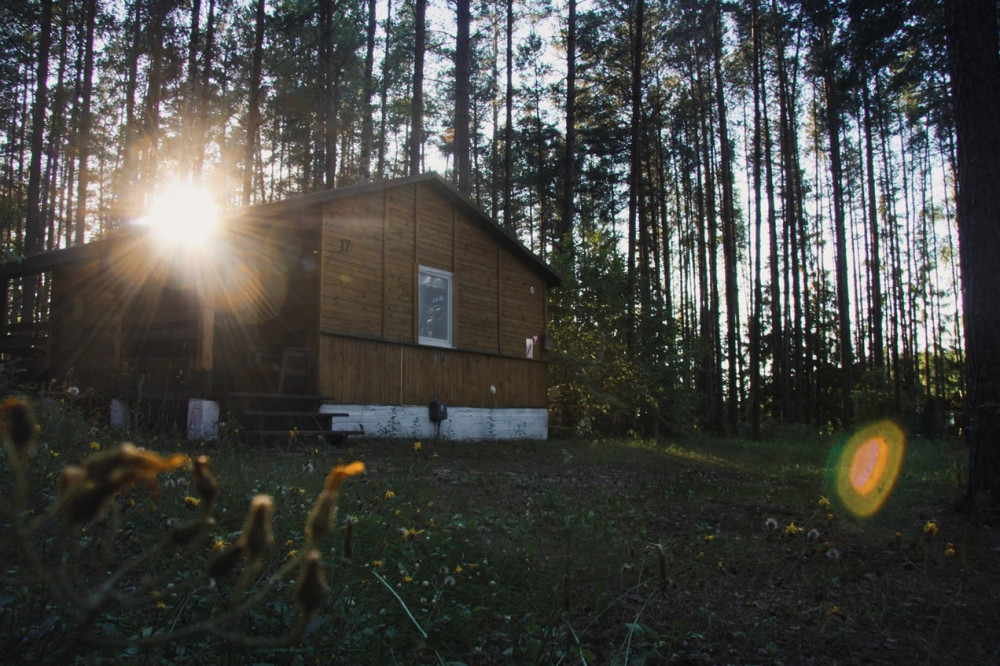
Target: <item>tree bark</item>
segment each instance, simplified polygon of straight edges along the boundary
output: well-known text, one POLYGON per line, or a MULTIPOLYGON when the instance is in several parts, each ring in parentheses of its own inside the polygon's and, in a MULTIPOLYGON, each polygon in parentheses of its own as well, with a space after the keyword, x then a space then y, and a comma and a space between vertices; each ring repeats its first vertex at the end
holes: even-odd
POLYGON ((575 167, 576 115, 576 0, 568 0, 568 6, 566 51, 567 49, 566 107, 565 109, 566 119, 564 169, 561 224, 556 244, 560 255, 571 262, 576 247, 572 237, 574 223, 574 194, 576 183, 575 167))
POLYGON ((426 41, 426 0, 415 0, 415 37, 414 60, 411 107, 409 153, 409 175, 419 174, 421 169, 421 149, 422 145, 424 104, 423 95, 424 60, 426 41))
POLYGON ((374 93, 374 57, 376 42, 376 29, 377 25, 376 6, 376 0, 368 0, 368 8, 365 63, 362 107, 362 122, 361 141, 359 161, 359 173, 362 180, 367 182, 371 177, 371 167, 374 139, 374 126, 373 117, 374 113, 371 100, 374 93))
POLYGON ((637 330, 636 312, 637 272, 636 252, 637 248, 637 231, 639 222, 639 208, 642 195, 642 137, 641 133, 642 105, 642 67, 644 50, 643 37, 645 0, 633 0, 631 11, 632 16, 631 73, 631 115, 630 124, 631 132, 627 253, 627 331, 628 351, 631 358, 635 359, 637 330))
POLYGON ((512 207, 512 199, 513 157, 512 153, 513 137, 513 63, 514 59, 513 38, 514 23, 513 0, 506 0, 506 80, 505 103, 504 154, 503 179, 503 220, 505 227, 509 230, 513 230, 512 207))
POLYGON ((455 68, 454 163, 457 179, 457 189, 465 195, 471 194, 470 114, 471 56, 470 33, 471 14, 470 7, 470 0, 457 0, 455 68))
POLYGON ((77 143, 78 159, 77 193, 74 232, 74 243, 78 245, 83 244, 85 239, 89 180, 90 176, 89 167, 91 116, 91 103, 93 87, 94 52, 94 35, 96 23, 97 0, 87 0, 85 7, 85 50, 83 68, 83 80, 81 90, 81 107, 78 128, 78 139, 77 143))
POLYGON ((873 128, 871 117, 871 107, 867 84, 862 84, 862 98, 864 117, 866 184, 868 192, 867 211, 870 231, 871 263, 869 269, 871 281, 871 315, 873 358, 873 367, 880 376, 884 376, 885 366, 883 327, 883 296, 881 274, 880 232, 878 218, 874 167, 873 128))
POLYGON ((963 293, 966 360, 966 424, 964 435, 969 447, 968 495, 970 500, 986 492, 992 505, 1000 504, 1000 332, 1000 273, 996 269, 996 251, 1000 244, 1000 129, 995 116, 1000 100, 1000 61, 998 57, 997 8, 994 0, 949 0, 949 52, 956 127, 958 166, 957 212, 963 293))
POLYGON ((250 85, 244 158, 243 187, 243 203, 246 207, 252 203, 253 187, 253 180, 259 137, 263 46, 265 15, 265 0, 256 0, 255 17, 254 45, 251 60, 250 85))
MULTIPOLYGON (((25 254, 29 256, 40 253, 44 248, 45 241, 41 205, 41 170, 48 91, 49 54, 51 45, 51 31, 53 7, 52 0, 42 0, 37 57, 36 91, 32 113, 32 126, 26 207, 24 248, 25 254)), ((22 321, 33 321, 37 289, 40 285, 37 276, 25 280, 22 298, 22 321)))
POLYGON ((728 395, 726 419, 735 430, 739 420, 739 388, 738 379, 739 315, 736 244, 736 228, 733 189, 732 152, 729 136, 722 70, 722 2, 716 2, 714 11, 713 26, 715 92, 718 117, 720 154, 719 160, 722 200, 722 237, 724 261, 725 298, 727 310, 727 355, 728 359, 727 374, 728 395))

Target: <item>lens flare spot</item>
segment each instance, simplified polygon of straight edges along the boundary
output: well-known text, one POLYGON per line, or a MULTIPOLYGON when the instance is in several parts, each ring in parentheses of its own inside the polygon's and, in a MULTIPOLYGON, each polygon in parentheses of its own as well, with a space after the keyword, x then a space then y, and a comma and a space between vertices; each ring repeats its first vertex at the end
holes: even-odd
POLYGON ((868 440, 859 445, 852 456, 849 473, 850 482, 857 493, 864 496, 873 492, 884 475, 889 456, 889 446, 883 437, 877 437, 868 440))
POLYGON ((890 421, 882 421, 866 427, 855 433, 841 448, 835 449, 831 456, 831 463, 828 467, 828 474, 833 474, 837 496, 848 510, 860 517, 869 517, 875 514, 885 503, 893 489, 902 465, 905 447, 905 435, 899 427, 890 421))

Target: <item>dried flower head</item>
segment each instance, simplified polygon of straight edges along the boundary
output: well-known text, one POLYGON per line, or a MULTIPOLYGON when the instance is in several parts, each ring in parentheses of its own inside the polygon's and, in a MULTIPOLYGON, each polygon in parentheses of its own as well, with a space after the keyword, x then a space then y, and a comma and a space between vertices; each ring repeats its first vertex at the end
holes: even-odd
POLYGON ((172 524, 170 533, 171 539, 175 544, 183 546, 190 543, 207 529, 215 522, 211 519, 206 520, 198 519, 180 523, 172 524))
POLYGON ((182 454, 175 454, 165 458, 154 452, 138 448, 134 444, 126 442, 116 449, 93 455, 84 462, 85 470, 89 479, 95 483, 107 482, 127 485, 136 482, 142 482, 156 490, 156 477, 159 473, 170 471, 185 464, 188 459, 182 454))
POLYGON ((346 465, 335 465, 327 475, 324 489, 329 492, 337 492, 345 479, 363 473, 365 468, 364 462, 355 461, 346 465))
POLYGON ((165 458, 153 452, 142 450, 129 443, 124 443, 117 449, 92 455, 85 461, 82 469, 78 467, 68 467, 61 474, 57 485, 60 496, 64 501, 69 525, 75 525, 88 522, 97 516, 110 498, 136 482, 143 482, 155 491, 159 489, 155 482, 157 474, 173 469, 185 463, 186 458, 179 454, 165 458))
POLYGON ((330 532, 332 524, 336 511, 338 494, 323 491, 307 518, 305 532, 307 539, 310 543, 317 543, 330 532))
POLYGON ((220 492, 220 485, 218 481, 212 473, 209 467, 209 458, 203 455, 196 458, 192 461, 192 474, 193 484, 196 492, 206 503, 206 511, 214 503, 220 492))
POLYGON ((311 615, 317 611, 327 596, 327 586, 322 566, 320 553, 316 550, 312 550, 304 558, 300 575, 295 591, 296 600, 306 614, 311 615))
POLYGON ((231 572, 242 557, 244 553, 243 549, 239 543, 237 543, 213 554, 208 563, 207 568, 207 573, 210 578, 220 578, 231 572))
POLYGON ((24 460, 30 457, 33 453, 34 444, 39 431, 33 412, 28 402, 23 399, 15 397, 6 397, 0 404, 0 422, 2 429, 4 443, 10 445, 20 460, 24 460))
POLYGON ((267 549, 273 542, 272 522, 274 505, 273 498, 267 495, 260 494, 255 496, 252 500, 239 542, 244 551, 251 562, 256 562, 260 560, 267 549))
POLYGON ((346 478, 362 473, 364 469, 364 463, 355 461, 347 465, 335 465, 328 474, 325 481, 323 490, 317 500, 306 521, 306 536, 309 542, 314 544, 323 538, 331 531, 336 512, 340 487, 346 478))

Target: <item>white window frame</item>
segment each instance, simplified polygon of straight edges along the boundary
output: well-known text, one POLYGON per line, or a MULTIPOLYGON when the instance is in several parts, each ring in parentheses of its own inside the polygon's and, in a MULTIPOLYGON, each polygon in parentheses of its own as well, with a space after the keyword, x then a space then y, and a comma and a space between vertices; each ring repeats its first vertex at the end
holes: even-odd
POLYGON ((417 327, 419 344, 450 348, 454 348, 454 276, 452 272, 421 265, 418 268, 418 280, 417 289, 418 293, 417 314, 417 327), (429 335, 424 335, 422 329, 422 322, 425 304, 423 298, 421 284, 425 276, 446 280, 447 292, 445 299, 446 308, 447 332, 445 338, 429 335))

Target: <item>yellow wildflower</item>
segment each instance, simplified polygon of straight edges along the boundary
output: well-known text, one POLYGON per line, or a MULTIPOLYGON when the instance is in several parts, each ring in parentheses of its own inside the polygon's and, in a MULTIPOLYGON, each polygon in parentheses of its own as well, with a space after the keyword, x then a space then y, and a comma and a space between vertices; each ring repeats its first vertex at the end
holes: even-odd
POLYGON ((373 560, 372 565, 376 568, 382 568, 384 565, 384 561, 382 560, 373 560))
POLYGON ((89 446, 91 450, 96 452, 100 451, 101 447, 100 443, 96 441, 92 441, 89 446))
POLYGON ((402 580, 403 580, 404 583, 411 583, 413 582, 413 578, 410 576, 404 576, 402 580))
POLYGON ((422 448, 422 444, 420 441, 416 441, 413 445, 413 451, 418 453, 421 452, 422 448))
POLYGON ((130 497, 131 498, 128 498, 126 502, 126 506, 129 508, 134 508, 136 505, 135 499, 130 497))
POLYGON ((391 490, 387 490, 385 493, 384 498, 388 500, 388 499, 392 499, 395 497, 395 493, 391 490))
POLYGON ((955 548, 953 544, 949 542, 946 546, 944 553, 945 557, 955 557, 957 553, 955 548))
POLYGON ((938 531, 938 526, 936 522, 930 519, 923 527, 923 532, 924 536, 928 538, 932 537, 936 535, 938 531))
POLYGON ((187 507, 196 507, 200 505, 201 501, 200 499, 192 496, 185 496, 184 502, 187 507))
POLYGON ((803 531, 803 528, 796 525, 794 521, 785 527, 784 532, 785 536, 792 536, 792 537, 800 535, 803 531))
POLYGON ((155 605, 155 609, 158 610, 163 610, 166 608, 166 604, 162 601, 158 601, 155 605))
POLYGON ((704 541, 706 542, 710 542, 714 540, 715 539, 715 535, 709 534, 704 536, 704 541))
POLYGON ((819 509, 823 511, 829 511, 831 508, 831 503, 828 498, 824 496, 820 496, 818 503, 819 509))
POLYGON ((217 553, 223 551, 227 546, 226 541, 220 537, 216 537, 212 544, 211 551, 213 553, 217 553))
POLYGON ((463 569, 461 565, 456 565, 454 572, 457 574, 458 574, 462 573, 463 569))
POLYGON ((293 549, 287 552, 286 559, 290 560, 295 559, 298 555, 298 550, 294 549, 293 549))

